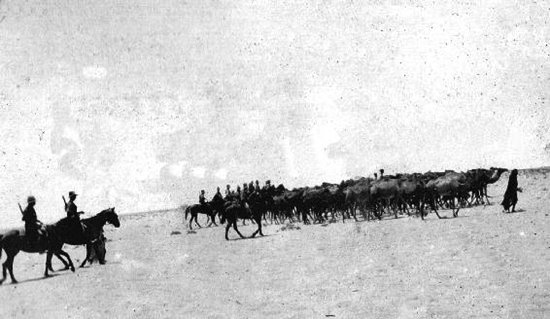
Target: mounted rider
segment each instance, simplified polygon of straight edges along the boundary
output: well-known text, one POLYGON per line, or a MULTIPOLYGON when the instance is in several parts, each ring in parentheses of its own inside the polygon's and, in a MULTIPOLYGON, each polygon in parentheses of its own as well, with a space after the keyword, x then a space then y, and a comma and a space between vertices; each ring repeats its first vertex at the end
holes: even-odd
POLYGON ((223 200, 223 197, 220 191, 220 187, 217 187, 217 190, 213 198, 212 197, 212 201, 219 201, 220 199, 223 200))
POLYGON ((231 196, 232 196, 232 192, 230 188, 230 185, 228 184, 226 185, 225 196, 225 200, 230 200, 231 196))
POLYGON ((205 205, 206 205, 205 191, 203 190, 200 191, 199 199, 199 203, 204 206, 205 205))
POLYGON ((65 209, 67 214, 67 218, 72 222, 76 230, 78 230, 83 236, 84 234, 84 230, 80 221, 80 214, 83 214, 83 212, 79 212, 78 213, 76 204, 74 202, 76 199, 78 195, 74 191, 70 191, 69 194, 69 202, 65 204, 65 209))
POLYGON ((247 183, 243 183, 243 190, 241 195, 241 199, 242 201, 246 201, 247 198, 250 193, 249 188, 248 190, 248 185, 247 183))
POLYGON ((255 190, 253 181, 249 181, 251 182, 248 185, 248 190, 250 194, 254 192, 255 190))
POLYGON ((270 180, 267 180, 265 183, 264 188, 263 186, 262 190, 261 190, 264 196, 272 196, 275 190, 275 187, 272 185, 270 180))
POLYGON ((38 240, 38 232, 39 226, 36 212, 34 208, 36 201, 35 197, 31 195, 27 199, 27 206, 22 212, 22 219, 25 223, 25 235, 31 244, 35 244, 38 240))
POLYGON ((205 191, 201 189, 199 197, 199 202, 204 213, 207 204, 205 196, 205 191))
POLYGON ((240 203, 242 199, 242 192, 240 186, 237 186, 236 192, 234 194, 234 200, 235 200, 240 203))

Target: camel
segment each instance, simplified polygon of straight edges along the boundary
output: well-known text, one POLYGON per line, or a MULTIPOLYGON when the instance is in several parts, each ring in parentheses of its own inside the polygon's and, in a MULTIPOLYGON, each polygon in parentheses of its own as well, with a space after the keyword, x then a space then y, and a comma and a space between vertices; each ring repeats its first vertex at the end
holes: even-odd
MULTIPOLYGON (((453 217, 457 217, 461 205, 455 205, 455 199, 460 199, 467 195, 470 186, 467 180, 467 176, 463 173, 450 172, 445 175, 429 181, 426 185, 427 195, 431 209, 435 211, 436 215, 441 219, 441 217, 436 208, 435 202, 438 197, 444 200, 450 201, 450 207, 453 212, 453 217)), ((425 215, 421 212, 422 219, 425 215)))
MULTIPOLYGON (((370 186, 374 179, 368 178, 362 178, 355 183, 349 186, 344 190, 345 198, 345 209, 348 214, 349 219, 350 213, 357 222, 356 213, 355 214, 357 208, 362 212, 363 216, 366 220, 370 220, 371 214, 366 211, 369 203, 370 197, 370 186)), ((345 215, 343 212, 343 222, 345 222, 345 215)))
POLYGON ((421 202, 424 197, 425 188, 425 184, 418 176, 414 175, 409 175, 401 177, 401 182, 399 186, 400 191, 405 203, 404 208, 407 212, 408 215, 410 215, 407 208, 407 204, 408 204, 417 209, 417 213, 421 211, 421 202))
MULTIPOLYGON (((371 184, 370 189, 370 196, 373 204, 380 204, 383 210, 384 203, 388 210, 392 203, 399 205, 403 202, 400 189, 400 179, 379 179, 371 184)), ((397 207, 394 211, 395 218, 398 218, 397 213, 397 207)))

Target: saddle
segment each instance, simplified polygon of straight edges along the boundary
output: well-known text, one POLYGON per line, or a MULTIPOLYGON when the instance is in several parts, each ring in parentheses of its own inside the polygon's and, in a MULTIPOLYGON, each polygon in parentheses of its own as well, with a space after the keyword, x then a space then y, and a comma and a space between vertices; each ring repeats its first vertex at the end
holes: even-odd
POLYGON ((46 250, 45 248, 47 240, 47 234, 48 234, 46 226, 39 221, 36 222, 37 226, 36 232, 37 232, 34 242, 33 240, 32 243, 30 239, 23 228, 20 232, 20 235, 24 236, 24 241, 26 241, 29 246, 37 246, 38 249, 39 247, 39 253, 43 254, 46 250))

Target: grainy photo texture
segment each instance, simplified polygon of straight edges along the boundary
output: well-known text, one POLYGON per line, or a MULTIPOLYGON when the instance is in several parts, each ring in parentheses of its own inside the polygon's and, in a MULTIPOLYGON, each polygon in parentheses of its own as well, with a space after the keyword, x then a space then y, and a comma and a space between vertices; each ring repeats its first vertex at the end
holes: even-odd
POLYGON ((350 1, 0 0, 0 307, 1 318, 550 318, 550 26, 550 1, 350 1))

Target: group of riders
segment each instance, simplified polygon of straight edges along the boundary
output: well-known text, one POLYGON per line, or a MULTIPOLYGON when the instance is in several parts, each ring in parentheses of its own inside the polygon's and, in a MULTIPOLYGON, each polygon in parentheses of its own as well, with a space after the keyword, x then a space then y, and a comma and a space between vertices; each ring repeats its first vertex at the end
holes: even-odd
MULTIPOLYGON (((42 225, 42 222, 38 220, 35 208, 36 203, 36 199, 33 195, 27 197, 27 205, 25 209, 21 211, 23 216, 22 219, 25 223, 25 236, 31 244, 36 244, 39 237, 39 231, 42 225)), ((67 215, 67 219, 77 232, 83 233, 83 229, 80 220, 80 216, 84 212, 78 212, 75 202, 78 195, 73 191, 69 191, 69 201, 65 203, 64 209, 67 215)))
MULTIPOLYGON (((243 183, 242 189, 240 186, 237 186, 235 190, 232 190, 230 185, 226 185, 225 195, 221 195, 220 187, 218 187, 216 192, 212 199, 212 202, 224 201, 225 203, 229 203, 241 206, 247 206, 247 201, 250 195, 254 194, 266 194, 273 193, 275 187, 272 185, 270 180, 266 181, 263 187, 260 187, 259 181, 257 180, 249 183, 243 183)), ((204 207, 207 205, 207 202, 204 190, 201 190, 199 196, 199 204, 204 207)))

